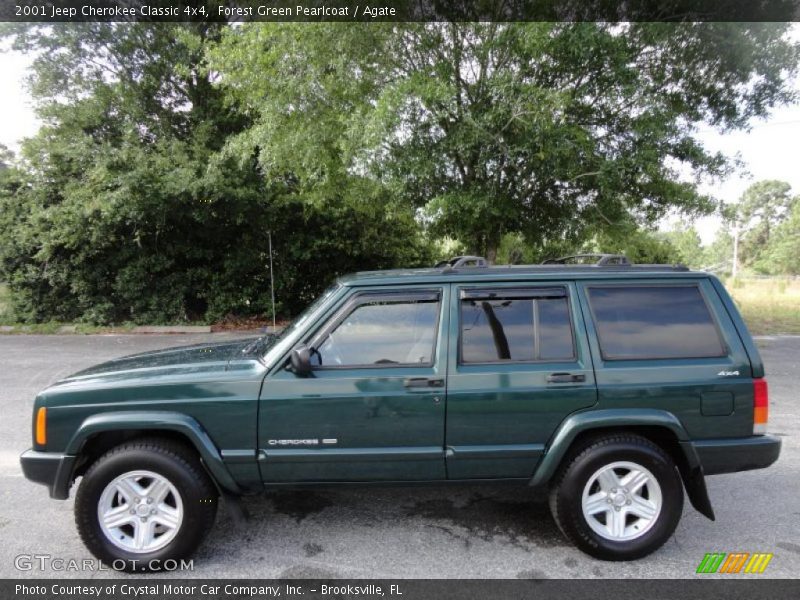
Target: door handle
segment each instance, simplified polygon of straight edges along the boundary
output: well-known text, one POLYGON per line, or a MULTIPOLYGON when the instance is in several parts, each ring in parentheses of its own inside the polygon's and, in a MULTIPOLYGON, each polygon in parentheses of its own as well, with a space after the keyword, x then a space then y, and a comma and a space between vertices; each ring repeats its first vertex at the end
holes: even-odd
POLYGON ((435 388, 444 386, 444 378, 409 377, 404 379, 404 386, 407 388, 435 388))
POLYGON ((586 378, 585 374, 557 373, 553 373, 548 375, 546 379, 547 383, 562 383, 585 382, 586 378))

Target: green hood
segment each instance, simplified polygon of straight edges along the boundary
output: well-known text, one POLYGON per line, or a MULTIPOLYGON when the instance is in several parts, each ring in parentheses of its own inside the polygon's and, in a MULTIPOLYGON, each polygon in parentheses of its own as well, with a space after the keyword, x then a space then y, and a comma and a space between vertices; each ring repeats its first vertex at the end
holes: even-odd
POLYGON ((237 359, 252 360, 254 351, 262 345, 259 338, 252 338, 221 342, 200 344, 170 348, 126 356, 92 366, 67 377, 58 383, 71 383, 80 381, 97 379, 112 380, 141 376, 143 371, 147 371, 149 375, 172 375, 191 372, 214 370, 225 370, 230 362, 237 359))

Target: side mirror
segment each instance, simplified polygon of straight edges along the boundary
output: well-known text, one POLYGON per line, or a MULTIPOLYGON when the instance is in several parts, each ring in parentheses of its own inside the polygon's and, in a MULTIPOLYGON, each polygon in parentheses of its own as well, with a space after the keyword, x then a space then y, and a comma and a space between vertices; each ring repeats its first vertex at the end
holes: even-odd
POLYGON ((299 376, 303 377, 307 376, 311 373, 312 369, 310 358, 311 354, 311 349, 305 345, 299 345, 291 351, 290 358, 290 370, 299 376))

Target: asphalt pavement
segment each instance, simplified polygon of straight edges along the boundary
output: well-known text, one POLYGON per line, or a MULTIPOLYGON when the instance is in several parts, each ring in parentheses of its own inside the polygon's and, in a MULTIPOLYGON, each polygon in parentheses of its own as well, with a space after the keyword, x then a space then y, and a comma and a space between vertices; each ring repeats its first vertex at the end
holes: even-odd
MULTIPOLYGON (((800 369, 800 336, 759 338, 770 387, 770 431, 783 437, 783 454, 770 469, 707 478, 717 520, 713 523, 695 512, 688 502, 676 533, 661 550, 640 561, 613 564, 590 558, 571 546, 555 527, 545 503, 524 488, 472 486, 331 489, 271 492, 244 500, 251 519, 243 526, 222 509, 213 529, 194 558, 193 570, 173 573, 174 577, 347 578, 693 578, 698 565, 706 552, 766 552, 775 554, 763 577, 796 578, 800 572, 800 410, 795 377, 800 369)), ((114 571, 72 571, 72 566, 92 557, 79 540, 72 516, 73 500, 50 500, 46 488, 24 480, 17 456, 31 445, 31 411, 34 395, 53 381, 95 363, 122 355, 159 348, 229 338, 237 334, 188 335, 0 336, 0 577, 131 577, 114 571)))

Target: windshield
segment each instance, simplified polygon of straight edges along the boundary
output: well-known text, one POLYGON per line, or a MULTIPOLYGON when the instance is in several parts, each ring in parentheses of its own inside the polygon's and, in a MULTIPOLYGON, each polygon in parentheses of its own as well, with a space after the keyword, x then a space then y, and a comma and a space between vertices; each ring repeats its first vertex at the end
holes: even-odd
POLYGON ((278 342, 286 337, 305 323, 312 314, 320 307, 341 287, 339 283, 335 283, 328 288, 297 317, 278 334, 270 333, 258 338, 243 348, 242 352, 245 354, 252 354, 261 356, 278 342))
POLYGON ((270 345, 276 343, 306 323, 309 317, 315 313, 319 307, 323 305, 342 285, 334 283, 315 300, 288 325, 277 335, 271 336, 270 345))

